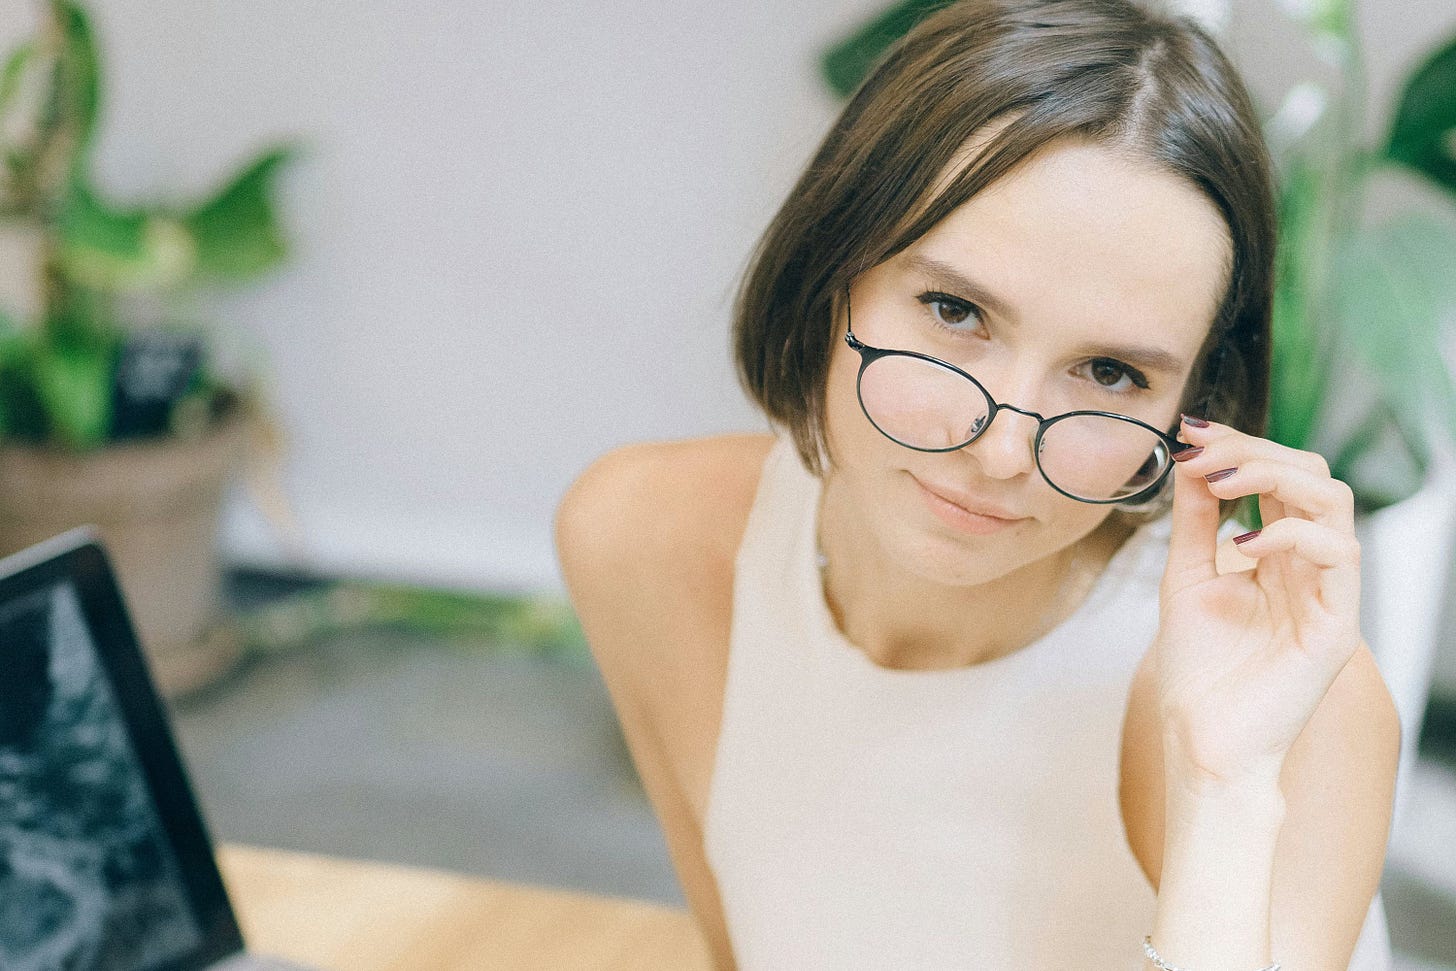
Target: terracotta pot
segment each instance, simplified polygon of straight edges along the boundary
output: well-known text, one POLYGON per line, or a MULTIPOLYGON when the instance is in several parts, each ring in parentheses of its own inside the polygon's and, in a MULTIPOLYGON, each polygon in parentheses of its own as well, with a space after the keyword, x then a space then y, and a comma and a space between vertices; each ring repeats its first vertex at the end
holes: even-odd
POLYGON ((92 453, 77 454, 42 447, 0 446, 0 552, 10 553, 68 529, 87 524, 96 526, 111 556, 159 689, 173 697, 209 684, 236 662, 239 651, 238 639, 219 623, 221 573, 217 545, 221 505, 228 480, 241 464, 249 424, 238 408, 198 440, 168 440, 111 446, 92 453))

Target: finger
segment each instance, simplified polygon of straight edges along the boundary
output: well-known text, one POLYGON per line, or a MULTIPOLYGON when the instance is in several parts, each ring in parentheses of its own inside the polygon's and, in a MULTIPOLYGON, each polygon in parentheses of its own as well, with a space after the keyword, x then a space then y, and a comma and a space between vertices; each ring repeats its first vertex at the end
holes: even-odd
POLYGON ((1178 463, 1172 470, 1174 495, 1171 517, 1171 534, 1168 559, 1164 577, 1165 587, 1176 590, 1217 577, 1215 561, 1219 520, 1219 499, 1210 491, 1207 480, 1178 463))
POLYGON ((1284 503, 1267 493, 1260 495, 1258 499, 1259 515, 1259 522, 1264 523, 1272 522, 1287 516, 1284 503))
MULTIPOLYGON (((1215 470, 1205 475, 1212 493, 1222 499, 1230 500, 1249 495, 1270 496, 1284 505, 1325 526, 1345 532, 1353 532, 1354 501, 1351 491, 1344 483, 1283 462, 1257 459, 1236 468, 1215 470)), ((1195 466, 1188 471, 1195 475, 1199 468, 1195 466)))
POLYGON ((1328 464, 1323 456, 1315 452, 1299 450, 1216 423, 1207 423, 1207 427, 1200 427, 1185 421, 1180 426, 1177 438, 1200 449, 1199 455, 1182 461, 1198 460, 1200 464, 1211 464, 1210 469, 1240 465, 1257 458, 1285 461, 1319 475, 1327 476, 1331 473, 1328 464))
POLYGON ((1265 525, 1261 530, 1234 537, 1238 550, 1244 556, 1258 560, 1279 553, 1290 553, 1316 568, 1320 599, 1327 607, 1352 608, 1359 603, 1360 559, 1360 545, 1354 535, 1335 530, 1312 521, 1293 517, 1287 517, 1265 525))

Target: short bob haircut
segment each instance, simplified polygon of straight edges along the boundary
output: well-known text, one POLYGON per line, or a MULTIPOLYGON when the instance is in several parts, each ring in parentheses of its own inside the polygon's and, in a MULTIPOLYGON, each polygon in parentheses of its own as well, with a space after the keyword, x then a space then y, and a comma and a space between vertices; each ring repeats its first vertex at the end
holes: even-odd
POLYGON ((750 262, 735 307, 734 342, 740 380, 769 418, 791 433, 806 467, 821 474, 828 454, 824 423, 826 382, 836 308, 853 278, 911 245, 963 203, 1041 148, 1061 138, 1106 144, 1174 173, 1202 192, 1222 213, 1233 249, 1227 288, 1184 391, 1183 409, 1258 435, 1266 423, 1275 224, 1269 161, 1248 94, 1232 66, 1209 37, 1191 21, 1152 14, 1127 0, 963 0, 926 18, 893 49, 857 90, 765 233, 750 262), (995 122, 1004 122, 977 157, 931 198, 939 176, 975 134, 995 122))

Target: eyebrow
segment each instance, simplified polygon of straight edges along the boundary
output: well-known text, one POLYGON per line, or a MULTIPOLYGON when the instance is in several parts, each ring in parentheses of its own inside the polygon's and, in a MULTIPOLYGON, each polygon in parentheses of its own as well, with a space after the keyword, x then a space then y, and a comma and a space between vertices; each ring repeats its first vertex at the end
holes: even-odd
MULTIPOLYGON (((983 286, 971 280, 950 264, 918 254, 907 257, 906 266, 926 276, 933 284, 984 307, 997 315, 1014 323, 1018 322, 1018 315, 1010 304, 983 286)), ((1185 362, 1178 356, 1160 347, 1131 344, 1098 344, 1088 346, 1081 352, 1093 356, 1113 358, 1143 370, 1175 375, 1185 370, 1185 362)))
POLYGON ((908 267, 921 273, 931 280, 934 285, 945 288, 990 310, 997 315, 1016 323, 1018 316, 1010 304, 979 284, 971 280, 950 264, 917 254, 908 257, 906 263, 908 267))
POLYGON ((1090 345, 1085 353, 1091 356, 1112 358, 1135 367, 1142 371, 1150 371, 1170 375, 1176 375, 1182 372, 1185 366, 1180 358, 1160 348, 1138 345, 1112 345, 1090 345))

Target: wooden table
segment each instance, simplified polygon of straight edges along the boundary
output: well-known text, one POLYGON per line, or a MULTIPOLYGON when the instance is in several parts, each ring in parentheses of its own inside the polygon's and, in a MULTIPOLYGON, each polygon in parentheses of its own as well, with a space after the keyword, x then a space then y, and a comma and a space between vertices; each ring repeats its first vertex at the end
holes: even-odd
POLYGON ((249 948, 330 971, 440 971, 490 969, 569 971, 576 969, 675 969, 706 971, 710 966, 707 950, 690 916, 682 911, 641 902, 525 887, 434 871, 239 846, 220 847, 218 861, 249 948))

